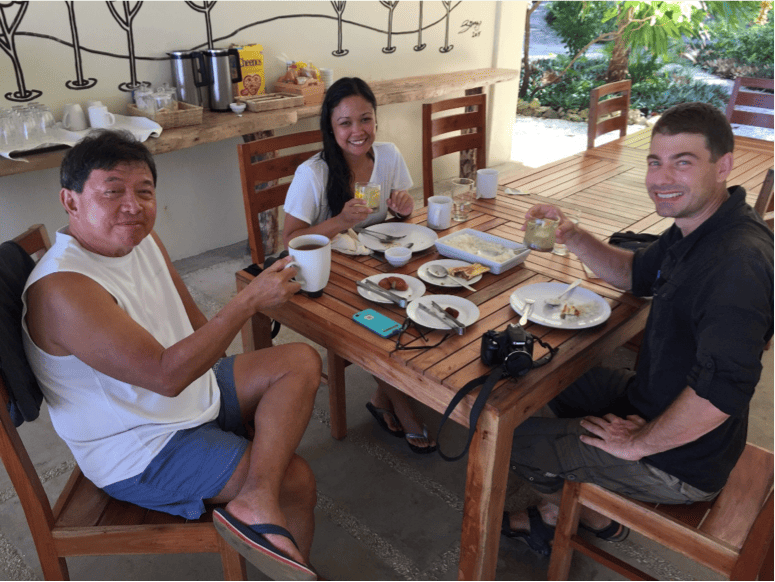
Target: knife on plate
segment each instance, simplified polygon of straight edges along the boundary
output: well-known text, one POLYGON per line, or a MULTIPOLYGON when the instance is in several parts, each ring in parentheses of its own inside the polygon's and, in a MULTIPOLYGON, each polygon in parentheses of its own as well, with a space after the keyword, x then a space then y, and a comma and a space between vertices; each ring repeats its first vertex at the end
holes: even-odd
POLYGON ((364 280, 362 281, 356 281, 357 286, 387 299, 398 305, 399 307, 406 308, 407 304, 406 298, 399 296, 392 292, 383 288, 369 280, 364 280))
POLYGON ((465 329, 466 326, 435 302, 436 301, 431 300, 431 303, 434 308, 439 311, 441 315, 451 322, 457 327, 465 329))
POLYGON ((419 309, 443 323, 459 335, 463 334, 465 330, 465 326, 458 325, 451 320, 457 321, 444 311, 439 312, 435 309, 432 309, 426 305, 418 301, 417 305, 419 309))

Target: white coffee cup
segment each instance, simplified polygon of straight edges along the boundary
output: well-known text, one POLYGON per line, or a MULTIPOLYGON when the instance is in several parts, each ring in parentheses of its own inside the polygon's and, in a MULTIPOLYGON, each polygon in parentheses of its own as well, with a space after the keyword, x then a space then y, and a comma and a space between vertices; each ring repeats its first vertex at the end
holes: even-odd
POLYGON ((452 199, 448 196, 435 195, 428 198, 428 215, 427 222, 429 227, 436 230, 443 230, 449 228, 451 223, 452 205, 452 199))
POLYGON ((109 112, 107 106, 90 106, 88 110, 89 121, 92 128, 104 128, 109 127, 115 124, 115 116, 109 112))
POLYGON ((487 199, 496 197, 497 193, 498 178, 499 172, 494 169, 481 169, 477 171, 477 179, 476 183, 477 191, 477 197, 487 199))
POLYGON ((79 104, 73 103, 65 105, 63 114, 62 123, 64 128, 73 131, 79 131, 87 129, 88 125, 85 113, 79 104))
POLYGON ((87 112, 90 107, 95 106, 101 106, 103 105, 101 101, 97 100, 87 100, 86 105, 87 112))
POLYGON ((293 258, 292 263, 297 269, 296 281, 300 283, 302 289, 311 297, 319 297, 328 283, 331 267, 331 241, 327 236, 312 234, 297 237, 291 240, 288 246, 289 255, 293 258))

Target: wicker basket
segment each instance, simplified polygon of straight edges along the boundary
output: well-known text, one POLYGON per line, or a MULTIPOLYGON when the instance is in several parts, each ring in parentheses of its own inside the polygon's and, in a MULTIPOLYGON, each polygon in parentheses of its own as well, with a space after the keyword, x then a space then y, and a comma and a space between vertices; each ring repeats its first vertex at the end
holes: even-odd
POLYGON ((130 115, 147 117, 154 120, 163 128, 172 128, 184 126, 195 125, 202 123, 203 108, 201 107, 182 102, 177 102, 178 108, 176 111, 156 113, 156 116, 151 116, 140 110, 133 104, 127 104, 127 110, 130 115))

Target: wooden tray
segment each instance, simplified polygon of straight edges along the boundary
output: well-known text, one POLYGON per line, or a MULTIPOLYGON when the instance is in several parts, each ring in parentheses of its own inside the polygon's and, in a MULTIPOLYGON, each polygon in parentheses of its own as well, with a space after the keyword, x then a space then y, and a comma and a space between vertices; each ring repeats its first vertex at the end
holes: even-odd
POLYGON ((127 104, 128 113, 133 116, 141 116, 151 118, 164 128, 170 128, 202 124, 203 108, 180 101, 178 103, 178 109, 174 111, 157 113, 153 118, 140 110, 132 103, 127 104))
POLYGON ((292 83, 277 81, 274 85, 274 93, 288 93, 296 95, 302 95, 304 98, 304 105, 310 105, 319 104, 323 102, 325 89, 323 83, 315 80, 311 80, 306 83, 301 85, 292 83))
POLYGON ((248 97, 237 97, 235 100, 246 103, 248 111, 259 112, 292 107, 302 107, 305 103, 304 95, 297 95, 289 93, 270 93, 248 97))

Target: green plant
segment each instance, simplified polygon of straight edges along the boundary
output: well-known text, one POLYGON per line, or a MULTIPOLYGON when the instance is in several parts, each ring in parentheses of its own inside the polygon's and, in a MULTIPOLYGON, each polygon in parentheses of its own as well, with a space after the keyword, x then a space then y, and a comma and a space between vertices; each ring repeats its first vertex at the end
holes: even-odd
POLYGON ((607 10, 616 3, 612 2, 589 1, 581 2, 562 2, 554 1, 549 4, 547 11, 547 21, 552 29, 559 35, 566 49, 570 55, 574 55, 595 38, 614 29, 613 22, 602 23, 602 19, 607 10))

